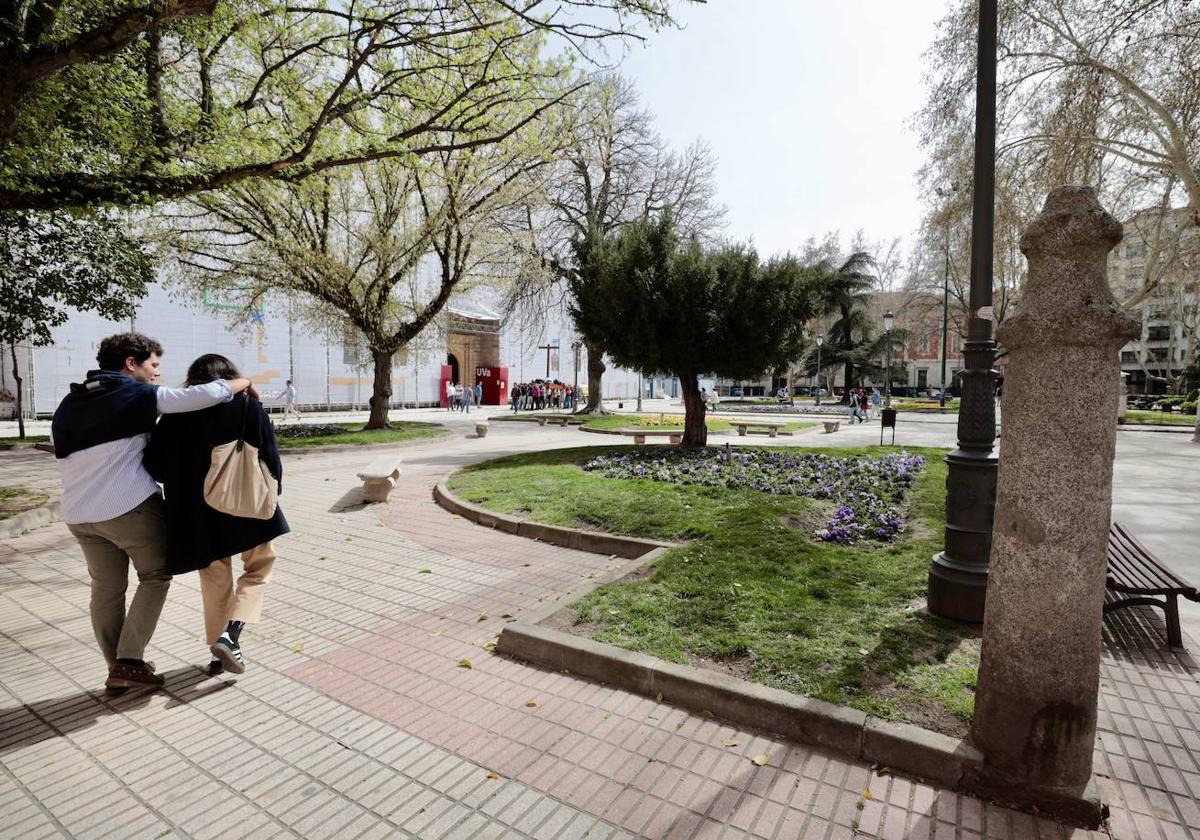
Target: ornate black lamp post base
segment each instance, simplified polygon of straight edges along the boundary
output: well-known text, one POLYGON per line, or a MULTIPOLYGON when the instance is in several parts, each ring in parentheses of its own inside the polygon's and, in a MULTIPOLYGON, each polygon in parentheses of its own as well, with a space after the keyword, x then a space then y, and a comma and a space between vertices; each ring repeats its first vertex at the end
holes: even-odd
POLYGON ((954 485, 953 492, 948 493, 947 520, 945 531, 945 550, 933 557, 928 580, 928 608, 934 614, 960 621, 978 623, 983 621, 991 541, 992 513, 994 505, 998 460, 993 452, 979 453, 958 449, 946 456, 951 470, 946 483, 954 485))

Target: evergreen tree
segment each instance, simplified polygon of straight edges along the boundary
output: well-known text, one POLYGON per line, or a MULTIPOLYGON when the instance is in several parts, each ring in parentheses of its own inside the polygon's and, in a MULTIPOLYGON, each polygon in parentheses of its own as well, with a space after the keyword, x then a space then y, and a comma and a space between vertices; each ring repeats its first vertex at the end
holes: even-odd
POLYGON ((680 379, 686 413, 683 446, 706 445, 705 406, 700 396, 698 378, 704 373, 745 379, 792 363, 805 350, 804 325, 818 311, 823 278, 820 272, 804 267, 791 255, 762 262, 753 247, 733 244, 706 251, 695 239, 680 242, 670 212, 628 225, 621 233, 580 253, 581 267, 590 281, 572 283, 573 314, 586 340, 602 343, 617 364, 649 374, 671 373, 680 379))

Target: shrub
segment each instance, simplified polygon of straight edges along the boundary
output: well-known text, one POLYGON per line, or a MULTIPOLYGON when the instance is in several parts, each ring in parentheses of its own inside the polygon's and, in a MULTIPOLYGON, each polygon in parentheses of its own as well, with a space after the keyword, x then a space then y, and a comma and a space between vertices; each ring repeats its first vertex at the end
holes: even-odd
POLYGON ((283 425, 273 426, 277 438, 299 439, 347 434, 350 430, 337 425, 327 424, 297 424, 295 425, 283 425))
POLYGON ((1181 403, 1181 410, 1183 414, 1192 415, 1197 415, 1197 399, 1191 399, 1181 403))

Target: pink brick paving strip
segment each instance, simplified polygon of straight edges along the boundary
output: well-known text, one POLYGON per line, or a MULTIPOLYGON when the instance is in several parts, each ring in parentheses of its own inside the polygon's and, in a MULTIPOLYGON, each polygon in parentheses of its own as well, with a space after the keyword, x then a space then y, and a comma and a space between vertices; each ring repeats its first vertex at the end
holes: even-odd
MULTIPOLYGON (((361 454, 288 456, 285 504, 295 532, 284 540, 263 623, 252 632, 254 669, 238 681, 203 680, 196 669, 204 657, 195 577, 176 578, 152 648, 160 669, 173 674, 166 694, 103 700, 87 609, 87 574, 74 541, 61 523, 0 543, 0 837, 269 837, 572 837, 767 838, 848 837, 857 818, 860 832, 892 837, 1064 837, 1060 826, 862 766, 575 678, 510 663, 472 643, 492 638, 507 612, 517 616, 575 588, 586 574, 609 568, 610 561, 504 536, 455 519, 430 502, 432 483, 455 464, 511 451, 574 443, 555 430, 516 424, 481 441, 438 442, 405 450, 405 473, 387 508, 356 508, 353 473, 361 454), (756 769, 747 758, 765 751, 772 759, 756 769), (473 671, 456 667, 462 657, 473 660, 473 671), (509 778, 487 780, 486 767, 509 778)), ((1129 613, 1107 627, 1096 768, 1101 785, 1114 807, 1112 835, 1122 838, 1195 836, 1200 832, 1200 709, 1194 662, 1167 650, 1129 613)), ((0 457, 0 485, 28 473, 29 464, 0 457)), ((52 458, 33 465, 52 477, 52 458)))

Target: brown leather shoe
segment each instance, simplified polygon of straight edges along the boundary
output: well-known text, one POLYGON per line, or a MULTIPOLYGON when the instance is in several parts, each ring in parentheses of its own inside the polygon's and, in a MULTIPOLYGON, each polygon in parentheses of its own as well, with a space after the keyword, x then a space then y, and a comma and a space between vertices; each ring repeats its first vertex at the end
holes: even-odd
POLYGON ((105 685, 106 689, 144 687, 157 688, 165 685, 165 678, 155 674, 151 668, 144 662, 135 664, 119 662, 112 666, 105 685))

